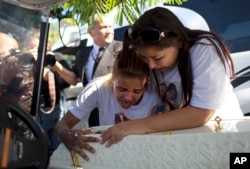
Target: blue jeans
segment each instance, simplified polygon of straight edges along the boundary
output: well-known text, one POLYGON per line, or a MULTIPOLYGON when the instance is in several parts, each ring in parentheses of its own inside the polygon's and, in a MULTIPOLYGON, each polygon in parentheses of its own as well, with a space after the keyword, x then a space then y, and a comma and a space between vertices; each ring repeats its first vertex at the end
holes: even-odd
POLYGON ((61 104, 57 104, 55 107, 54 111, 49 114, 45 114, 41 112, 37 115, 36 120, 40 126, 43 130, 49 142, 50 146, 51 153, 53 153, 57 148, 61 142, 59 141, 55 135, 54 130, 54 128, 57 122, 59 121, 61 112, 60 105, 61 104))

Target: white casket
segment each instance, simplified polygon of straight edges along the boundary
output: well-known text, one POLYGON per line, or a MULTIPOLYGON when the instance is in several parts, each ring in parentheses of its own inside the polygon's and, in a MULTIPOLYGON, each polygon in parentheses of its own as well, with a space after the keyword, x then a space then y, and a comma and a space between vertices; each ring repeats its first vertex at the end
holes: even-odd
MULTIPOLYGON (((192 129, 170 131, 145 135, 133 135, 125 137, 122 141, 108 148, 98 143, 92 143, 91 145, 97 150, 96 154, 87 153, 91 160, 87 162, 78 156, 80 168, 87 169, 168 169, 202 169, 229 169, 230 163, 230 153, 241 153, 245 152, 250 153, 250 118, 242 118, 244 119, 224 120, 220 121, 221 130, 216 130, 218 127, 218 123, 213 120, 210 121, 204 126, 192 129)), ((72 167, 72 161, 69 152, 62 143, 51 158, 49 168, 50 169, 74 169, 78 167, 72 167)), ((93 128, 96 129, 102 129, 106 127, 93 128)), ((98 133, 96 136, 99 137, 98 133)))

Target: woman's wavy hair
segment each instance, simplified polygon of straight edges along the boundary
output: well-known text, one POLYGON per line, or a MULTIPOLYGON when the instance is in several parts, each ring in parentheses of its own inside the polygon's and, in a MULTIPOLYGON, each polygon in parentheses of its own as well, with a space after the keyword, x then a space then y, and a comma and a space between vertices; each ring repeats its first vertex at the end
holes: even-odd
POLYGON ((165 8, 161 7, 157 7, 147 11, 132 25, 131 29, 137 33, 142 31, 148 28, 152 28, 160 31, 161 32, 167 32, 166 36, 160 39, 158 43, 154 43, 150 44, 143 41, 140 36, 137 36, 136 39, 131 39, 131 36, 128 36, 128 29, 124 35, 123 46, 124 50, 132 45, 137 48, 146 48, 148 47, 158 49, 160 50, 164 48, 177 45, 179 46, 178 65, 178 70, 179 70, 182 83, 183 94, 184 102, 185 100, 184 106, 188 106, 190 102, 192 96, 193 84, 193 78, 191 61, 190 54, 190 48, 195 45, 198 44, 198 40, 205 38, 210 42, 208 43, 199 43, 205 45, 211 45, 215 46, 217 52, 225 68, 228 66, 231 73, 231 77, 235 76, 234 75, 234 68, 232 59, 228 48, 221 38, 213 32, 200 30, 193 30, 186 28, 176 16, 169 10, 165 8))

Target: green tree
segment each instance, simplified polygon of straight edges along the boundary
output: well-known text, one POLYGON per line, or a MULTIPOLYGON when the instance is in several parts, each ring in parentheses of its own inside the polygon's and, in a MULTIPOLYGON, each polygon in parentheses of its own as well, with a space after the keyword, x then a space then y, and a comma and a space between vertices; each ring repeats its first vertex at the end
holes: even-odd
POLYGON ((180 5, 185 2, 187 2, 187 0, 71 0, 55 7, 53 11, 60 17, 73 15, 77 17, 78 21, 85 23, 91 18, 93 19, 95 13, 108 13, 114 9, 116 8, 117 13, 115 19, 116 23, 120 25, 122 25, 123 21, 123 18, 127 18, 126 19, 130 24, 134 22, 141 14, 141 11, 147 7, 149 7, 157 4, 164 3, 170 5, 176 4, 180 5))

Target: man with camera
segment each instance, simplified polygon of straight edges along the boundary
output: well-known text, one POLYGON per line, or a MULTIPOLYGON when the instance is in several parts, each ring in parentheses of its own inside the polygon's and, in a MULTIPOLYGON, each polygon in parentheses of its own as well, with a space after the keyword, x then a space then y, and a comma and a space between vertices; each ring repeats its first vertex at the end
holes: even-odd
MULTIPOLYGON (((47 52, 44 59, 44 67, 41 87, 40 96, 40 104, 39 111, 36 117, 36 120, 41 127, 44 131, 47 137, 50 144, 50 150, 52 154, 56 149, 60 143, 60 142, 56 137, 54 133, 54 128, 55 124, 59 121, 62 112, 60 103, 61 99, 61 90, 69 86, 70 81, 67 80, 67 75, 62 72, 66 69, 70 71, 70 67, 65 59, 61 53, 56 53, 50 52, 50 47, 48 44, 47 48, 47 52)), ((28 31, 25 42, 26 50, 32 53, 36 59, 38 52, 39 40, 40 34, 40 30, 34 30, 28 31)))

